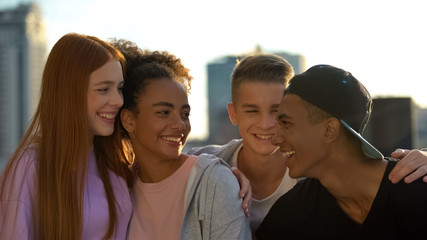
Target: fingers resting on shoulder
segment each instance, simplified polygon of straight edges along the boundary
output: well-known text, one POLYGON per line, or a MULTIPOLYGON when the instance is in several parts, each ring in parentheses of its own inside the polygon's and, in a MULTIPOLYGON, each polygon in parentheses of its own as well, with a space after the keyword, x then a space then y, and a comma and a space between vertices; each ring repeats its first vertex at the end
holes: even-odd
POLYGON ((397 149, 390 155, 394 158, 399 159, 396 165, 389 175, 389 180, 394 183, 396 183, 403 179, 406 183, 410 183, 420 178, 423 178, 423 182, 427 182, 427 149, 420 149, 422 150, 415 149, 411 150, 405 149, 397 149))
POLYGON ((246 177, 240 170, 234 167, 231 168, 231 169, 233 173, 236 177, 240 185, 239 197, 242 198, 242 209, 243 209, 246 216, 249 216, 249 211, 252 201, 252 192, 249 180, 246 177))

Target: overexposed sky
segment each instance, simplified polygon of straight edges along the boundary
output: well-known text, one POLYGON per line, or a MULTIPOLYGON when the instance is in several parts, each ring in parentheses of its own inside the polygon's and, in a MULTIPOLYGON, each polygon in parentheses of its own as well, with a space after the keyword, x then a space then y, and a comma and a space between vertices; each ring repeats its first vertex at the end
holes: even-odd
POLYGON ((427 41, 427 24, 426 3, 422 0, 408 0, 404 1, 388 0, 276 0, 253 1, 249 0, 218 0, 214 1, 192 0, 119 0, 39 0, 47 24, 48 38, 50 48, 63 34, 74 32, 94 35, 105 40, 111 37, 123 38, 136 42, 140 47, 155 50, 167 50, 181 58, 186 66, 191 69, 195 79, 191 96, 193 137, 202 136, 205 132, 207 107, 205 86, 207 63, 226 55, 237 55, 251 50, 258 44, 266 51, 284 51, 305 55, 308 67, 318 64, 331 64, 349 71, 365 85, 373 96, 412 96, 417 104, 427 107, 427 41))

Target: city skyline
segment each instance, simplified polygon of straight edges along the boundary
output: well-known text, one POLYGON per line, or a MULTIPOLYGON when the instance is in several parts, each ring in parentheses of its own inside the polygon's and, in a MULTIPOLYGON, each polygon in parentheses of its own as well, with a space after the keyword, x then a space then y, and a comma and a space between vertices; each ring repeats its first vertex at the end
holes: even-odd
POLYGON ((113 37, 124 38, 137 42, 141 47, 158 50, 167 50, 183 59, 184 63, 191 69, 196 80, 195 85, 204 88, 207 80, 207 64, 217 58, 229 55, 238 55, 251 50, 257 45, 270 52, 278 51, 304 55, 307 60, 307 67, 324 63, 343 68, 353 73, 359 80, 363 82, 374 96, 394 95, 403 96, 412 96, 416 103, 427 107, 427 94, 417 86, 427 79, 423 72, 425 62, 424 57, 427 53, 427 36, 423 34, 427 20, 422 1, 350 0, 346 1, 332 0, 319 1, 313 0, 291 1, 280 1, 268 0, 261 2, 240 0, 207 2, 187 0, 181 1, 149 1, 124 0, 119 3, 112 0, 76 0, 71 3, 64 0, 39 0, 47 20, 49 37, 51 44, 64 34, 73 31, 96 35, 104 39, 113 37))
MULTIPOLYGON (((112 37, 123 38, 136 42, 140 47, 155 50, 167 50, 181 58, 194 77, 193 86, 190 97, 192 112, 193 137, 206 137, 207 91, 207 65, 225 56, 237 56, 258 46, 269 52, 286 52, 304 55, 307 61, 307 67, 322 63, 331 64, 349 71, 365 84, 374 97, 389 96, 411 96, 418 105, 427 106, 427 98, 423 85, 427 78, 423 73, 423 56, 427 54, 427 37, 423 32, 427 18, 423 12, 422 1, 407 1, 403 3, 396 1, 346 1, 328 0, 319 2, 314 0, 306 1, 277 1, 267 0, 260 3, 256 1, 229 1, 221 0, 214 2, 186 1, 140 1, 124 0, 120 2, 109 0, 76 0, 71 2, 64 0, 38 0, 46 23, 48 46, 48 51, 60 37, 69 32, 75 32, 93 35, 105 40, 112 37)), ((29 1, 9 0, 0 4, 10 6, 29 1)))

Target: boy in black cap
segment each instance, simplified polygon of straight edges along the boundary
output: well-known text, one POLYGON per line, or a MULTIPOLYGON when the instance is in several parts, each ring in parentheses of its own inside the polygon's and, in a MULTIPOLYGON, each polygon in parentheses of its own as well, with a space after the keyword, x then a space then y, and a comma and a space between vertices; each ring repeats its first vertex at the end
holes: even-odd
POLYGON ((425 205, 427 201, 427 184, 419 179, 410 184, 402 182, 393 185, 388 179, 388 175, 397 162, 385 160, 381 153, 365 140, 361 135, 370 116, 372 101, 370 95, 363 85, 347 71, 328 65, 317 65, 291 79, 290 86, 286 89, 277 114, 280 128, 273 138, 273 143, 280 146, 280 150, 286 158, 286 162, 291 177, 308 177, 279 199, 270 210, 256 234, 258 240, 269 239, 427 239, 427 209, 425 205))

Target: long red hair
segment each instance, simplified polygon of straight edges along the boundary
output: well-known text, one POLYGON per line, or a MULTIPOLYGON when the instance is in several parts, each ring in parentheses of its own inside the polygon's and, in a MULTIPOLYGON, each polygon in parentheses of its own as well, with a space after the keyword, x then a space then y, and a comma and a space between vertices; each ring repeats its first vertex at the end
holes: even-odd
POLYGON ((108 43, 95 37, 72 33, 64 36, 54 45, 47 60, 43 74, 40 99, 38 107, 26 133, 5 169, 0 188, 0 196, 5 196, 5 181, 13 181, 15 169, 22 155, 30 145, 35 144, 37 148, 37 157, 36 161, 37 171, 35 182, 36 196, 36 201, 32 207, 33 211, 34 231, 36 239, 80 239, 82 234, 83 195, 89 149, 92 145, 96 156, 98 169, 103 182, 109 207, 110 225, 104 237, 109 239, 114 232, 117 221, 117 213, 115 199, 108 172, 110 170, 128 180, 128 169, 122 162, 117 146, 119 139, 114 131, 113 136, 105 137, 97 136, 92 140, 89 136, 89 129, 87 119, 87 97, 88 83, 91 73, 102 66, 111 59, 119 60, 124 68, 125 61, 123 55, 108 43))

